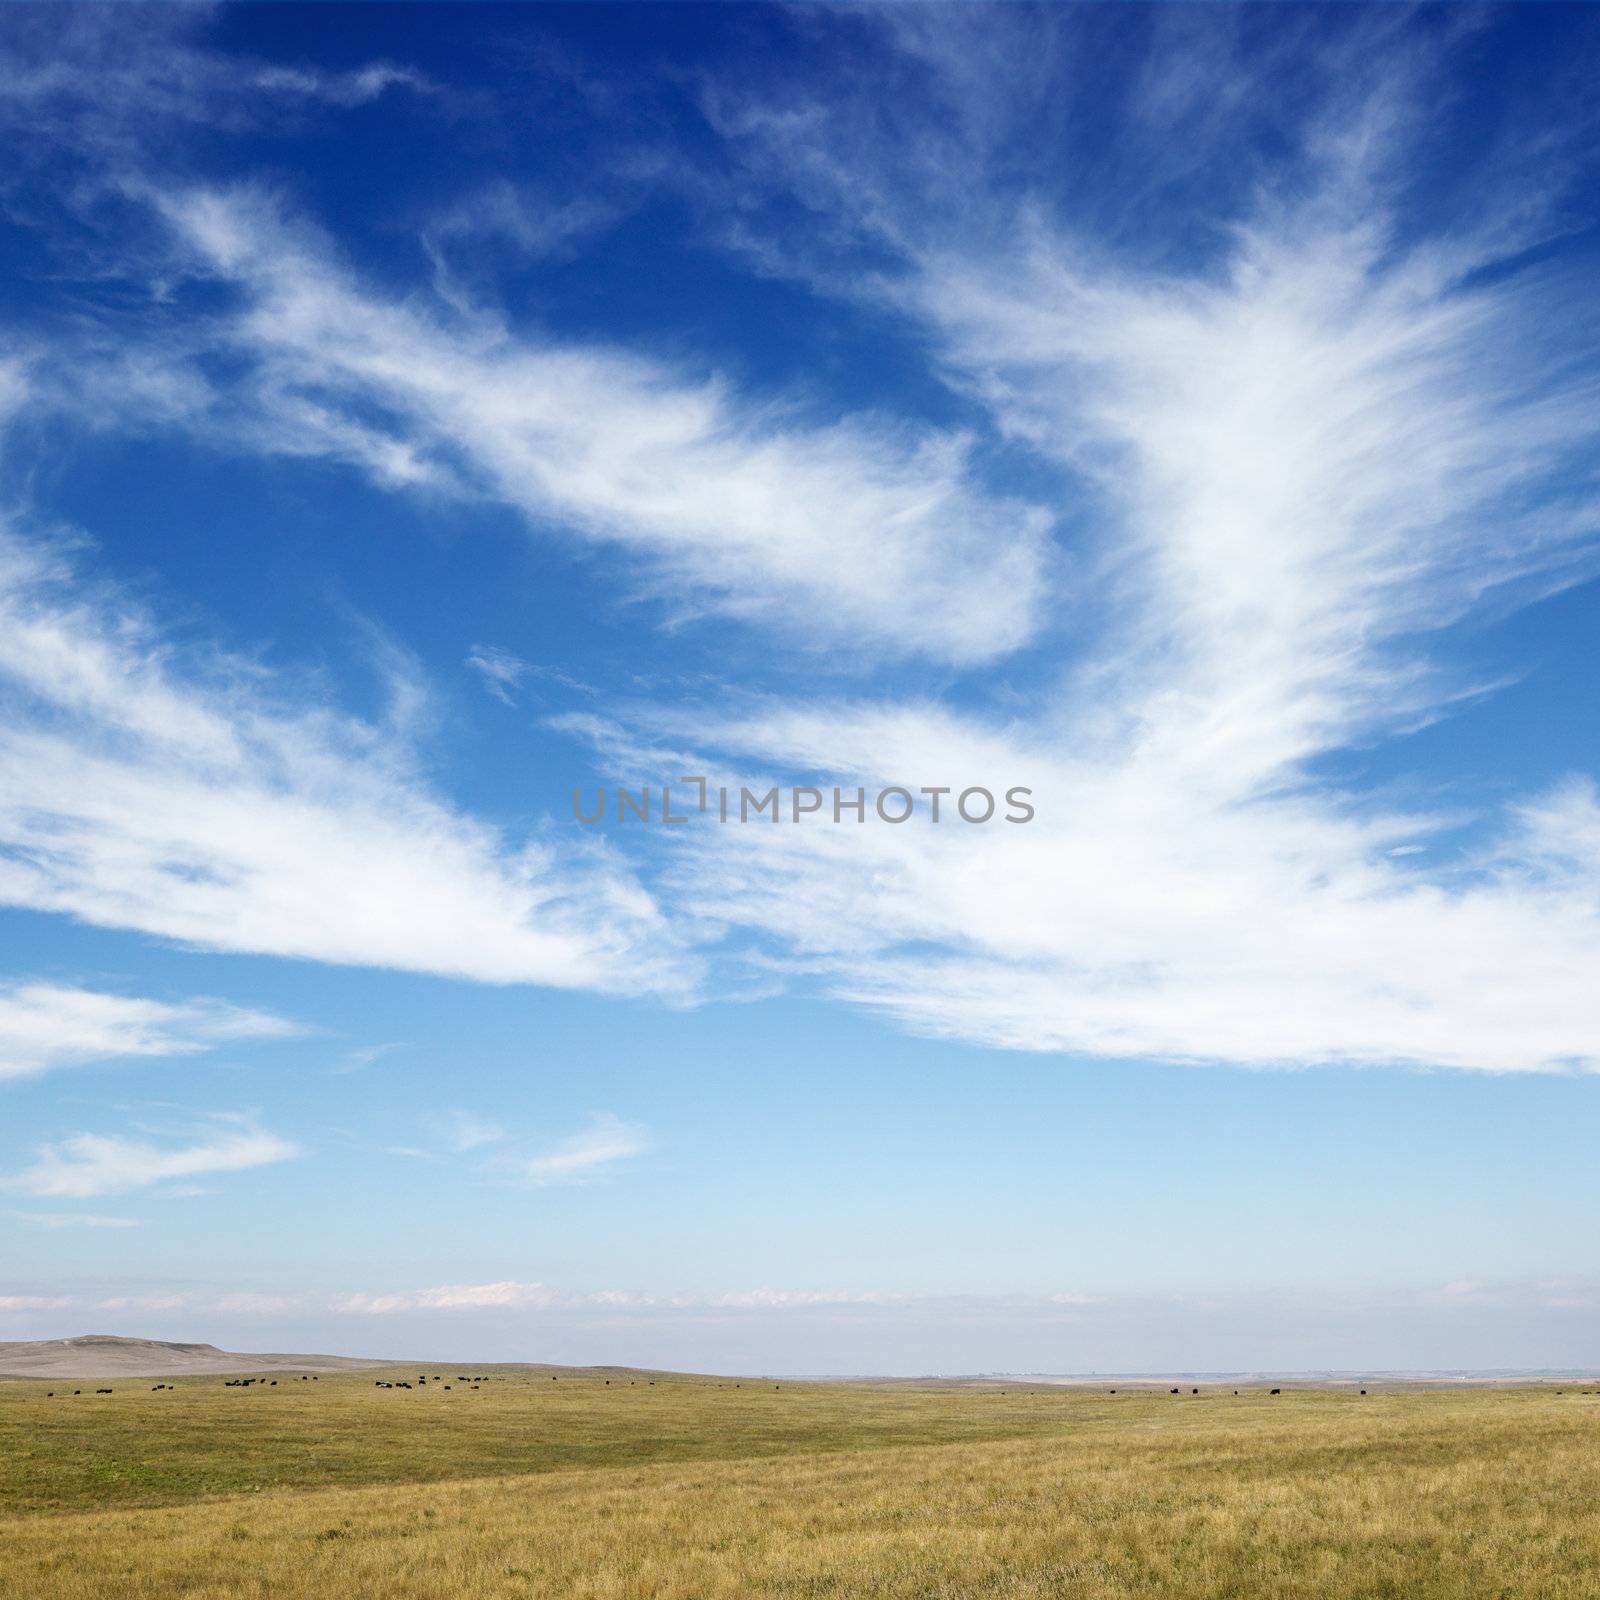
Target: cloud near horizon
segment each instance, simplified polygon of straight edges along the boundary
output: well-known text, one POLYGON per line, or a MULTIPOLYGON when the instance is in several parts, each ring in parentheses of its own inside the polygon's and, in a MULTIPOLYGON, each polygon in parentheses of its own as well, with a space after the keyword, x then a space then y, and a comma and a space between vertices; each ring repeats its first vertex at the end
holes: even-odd
POLYGON ((1178 1308, 1193 1314, 1295 1309, 1356 1322, 1388 1312, 1421 1310, 1462 1321, 1481 1311, 1533 1306, 1556 1311, 1587 1310, 1600 1304, 1600 1284, 1586 1277, 1454 1281, 1373 1288, 1336 1294, 1315 1290, 1240 1291, 1152 1294, 1130 1293, 981 1294, 765 1287, 727 1291, 574 1290, 531 1279, 449 1284, 406 1290, 314 1292, 216 1288, 52 1295, 0 1294, 0 1310, 205 1311, 263 1319, 326 1312, 339 1317, 398 1318, 426 1312, 490 1317, 498 1313, 581 1314, 649 1322, 653 1317, 752 1320, 766 1316, 916 1319, 931 1315, 962 1323, 1020 1319, 1078 1329, 1103 1324, 1114 1329, 1152 1318, 1164 1321, 1178 1308))

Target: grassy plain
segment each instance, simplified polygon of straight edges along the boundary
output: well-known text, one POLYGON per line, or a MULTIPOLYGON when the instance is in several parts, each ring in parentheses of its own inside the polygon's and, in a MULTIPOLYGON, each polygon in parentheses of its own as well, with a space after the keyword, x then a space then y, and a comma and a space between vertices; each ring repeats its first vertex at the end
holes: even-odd
POLYGON ((1531 1389, 1355 1393, 1323 1390, 1183 1393, 787 1384, 606 1373, 440 1367, 492 1376, 480 1389, 376 1390, 370 1372, 232 1389, 209 1375, 151 1393, 151 1381, 0 1383, 0 1595, 9 1600, 325 1600, 487 1600, 538 1595, 600 1600, 738 1600, 750 1596, 891 1600, 1270 1596, 1309 1600, 1591 1600, 1600 1595, 1600 1391, 1531 1389))

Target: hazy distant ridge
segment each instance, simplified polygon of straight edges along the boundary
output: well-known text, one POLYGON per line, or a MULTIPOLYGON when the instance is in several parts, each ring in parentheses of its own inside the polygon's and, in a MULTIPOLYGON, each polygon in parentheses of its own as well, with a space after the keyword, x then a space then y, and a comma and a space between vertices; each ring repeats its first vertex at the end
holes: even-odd
POLYGON ((228 1352, 208 1343, 180 1343, 110 1335, 87 1335, 67 1339, 0 1342, 0 1377, 55 1378, 139 1377, 285 1370, 329 1371, 385 1364, 369 1359, 312 1354, 228 1352))

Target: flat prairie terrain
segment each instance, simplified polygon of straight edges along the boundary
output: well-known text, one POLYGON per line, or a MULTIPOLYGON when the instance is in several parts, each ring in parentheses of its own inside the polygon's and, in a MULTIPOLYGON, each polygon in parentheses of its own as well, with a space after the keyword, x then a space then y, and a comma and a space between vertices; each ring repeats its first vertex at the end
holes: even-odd
POLYGON ((1565 1600, 1600 1596, 1600 1391, 1544 1388, 1385 1392, 1224 1390, 1206 1392, 796 1384, 604 1371, 440 1367, 425 1389, 377 1389, 374 1378, 415 1380, 424 1369, 353 1372, 234 1388, 213 1377, 111 1383, 0 1382, 0 1594, 8 1600, 239 1600, 243 1598, 477 1600, 543 1595, 593 1600, 730 1600, 750 1596, 941 1600, 1135 1596, 1565 1600))

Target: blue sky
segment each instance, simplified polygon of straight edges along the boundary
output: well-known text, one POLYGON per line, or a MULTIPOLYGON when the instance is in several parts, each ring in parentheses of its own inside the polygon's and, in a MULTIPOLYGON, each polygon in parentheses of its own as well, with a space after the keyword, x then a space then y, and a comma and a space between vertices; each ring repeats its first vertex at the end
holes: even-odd
POLYGON ((0 20, 0 924, 0 1339, 112 1330, 246 1347, 818 1372, 1559 1366, 1594 1362, 1600 847, 1597 598, 1594 17, 1583 8, 270 6, 7 8, 0 20), (693 775, 730 788, 866 792, 868 819, 580 825, 571 802, 693 775), (1030 789, 1033 820, 982 824, 870 814, 885 788, 1030 789))

